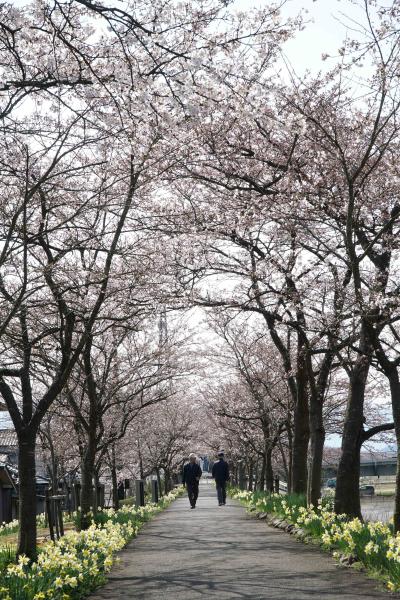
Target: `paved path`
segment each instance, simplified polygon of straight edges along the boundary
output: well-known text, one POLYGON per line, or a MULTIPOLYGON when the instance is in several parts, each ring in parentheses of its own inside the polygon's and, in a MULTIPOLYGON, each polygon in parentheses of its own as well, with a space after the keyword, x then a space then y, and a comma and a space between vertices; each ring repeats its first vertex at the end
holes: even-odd
POLYGON ((388 599, 390 596, 364 575, 336 565, 333 559, 316 548, 302 544, 284 532, 269 527, 263 522, 246 515, 244 508, 230 499, 227 506, 221 508, 216 505, 215 492, 211 486, 203 485, 196 510, 189 510, 187 498, 179 499, 144 527, 139 535, 121 554, 121 563, 110 574, 109 582, 92 596, 90 600, 236 600, 303 600, 307 599, 352 600, 388 599))

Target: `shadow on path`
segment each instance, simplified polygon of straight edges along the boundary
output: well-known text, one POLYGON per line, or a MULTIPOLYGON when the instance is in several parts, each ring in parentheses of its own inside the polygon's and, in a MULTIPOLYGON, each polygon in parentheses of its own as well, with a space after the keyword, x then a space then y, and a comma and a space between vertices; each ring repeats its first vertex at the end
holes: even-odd
POLYGON ((190 511, 187 499, 182 498, 144 527, 138 537, 120 554, 121 562, 111 573, 107 584, 91 596, 91 600, 121 600, 126 599, 149 600, 235 600, 299 600, 325 598, 332 600, 339 600, 390 598, 387 593, 378 588, 377 584, 362 574, 337 566, 333 559, 316 548, 302 544, 283 532, 269 527, 263 522, 247 516, 243 507, 229 499, 227 507, 217 507, 215 491, 211 486, 202 485, 197 509, 190 511))

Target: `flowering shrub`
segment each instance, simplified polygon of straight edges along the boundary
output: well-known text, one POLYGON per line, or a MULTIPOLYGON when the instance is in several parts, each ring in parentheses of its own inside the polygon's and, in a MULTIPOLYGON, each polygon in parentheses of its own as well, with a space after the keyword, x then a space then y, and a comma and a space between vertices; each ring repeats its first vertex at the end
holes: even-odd
POLYGON ((182 491, 178 488, 166 496, 157 504, 149 504, 144 507, 124 507, 120 510, 104 509, 93 518, 93 524, 85 531, 70 531, 58 541, 45 544, 40 550, 37 562, 30 564, 28 559, 22 555, 18 559, 3 565, 0 575, 0 599, 5 600, 73 600, 81 598, 94 588, 104 582, 106 573, 110 570, 115 560, 115 554, 125 546, 127 542, 135 536, 143 523, 172 502, 182 491))
POLYGON ((250 510, 268 513, 275 515, 303 530, 309 536, 319 540, 324 548, 332 551, 335 557, 342 555, 355 557, 370 571, 384 580, 389 590, 394 591, 400 591, 400 533, 394 536, 390 526, 380 522, 362 522, 358 519, 349 519, 346 514, 337 515, 333 512, 332 498, 324 499, 315 507, 311 506, 307 507, 304 497, 292 495, 266 494, 232 490, 232 496, 247 505, 250 510))

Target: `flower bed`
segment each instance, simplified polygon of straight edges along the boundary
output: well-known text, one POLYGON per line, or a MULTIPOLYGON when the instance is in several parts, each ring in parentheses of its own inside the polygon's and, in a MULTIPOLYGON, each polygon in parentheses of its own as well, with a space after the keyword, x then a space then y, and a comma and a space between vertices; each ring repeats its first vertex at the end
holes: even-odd
POLYGON ((250 511, 257 512, 260 516, 271 515, 276 517, 271 524, 278 526, 282 525, 286 530, 290 530, 297 534, 301 539, 311 538, 319 541, 324 548, 331 551, 336 558, 347 557, 349 563, 358 561, 374 576, 384 581, 390 591, 400 591, 400 533, 394 536, 390 526, 379 522, 362 522, 358 519, 350 519, 345 515, 337 515, 333 512, 332 499, 323 499, 317 507, 306 506, 305 498, 301 496, 257 493, 237 490, 232 490, 231 495, 247 506, 250 511))
POLYGON ((178 488, 166 496, 157 504, 149 504, 142 508, 124 507, 118 511, 109 508, 98 512, 89 529, 80 532, 71 531, 58 541, 46 543, 40 550, 37 562, 30 565, 28 559, 21 555, 17 561, 8 548, 0 549, 0 599, 5 600, 75 600, 81 598, 105 581, 105 575, 111 568, 115 560, 115 554, 120 550, 136 535, 143 523, 167 506, 181 494, 183 488, 178 488))
MULTIPOLYGON (((4 522, 0 525, 0 538, 11 535, 18 532, 19 528, 19 523, 18 519, 14 519, 14 520, 8 523, 4 522)), ((36 516, 37 526, 40 529, 47 529, 46 513, 42 513, 36 516)), ((77 518, 77 514, 73 512, 70 516, 67 512, 63 516, 63 520, 64 524, 75 523, 77 518)))

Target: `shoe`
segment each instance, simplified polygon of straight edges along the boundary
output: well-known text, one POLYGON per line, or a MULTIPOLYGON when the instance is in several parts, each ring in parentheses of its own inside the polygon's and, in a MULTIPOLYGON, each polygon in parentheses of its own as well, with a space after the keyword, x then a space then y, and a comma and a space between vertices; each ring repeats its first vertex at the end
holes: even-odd
POLYGON ((226 504, 226 502, 221 503, 225 506, 226 504))
POLYGON ((219 506, 223 506, 223 503, 219 503, 219 506))
POLYGON ((191 506, 191 509, 195 509, 196 507, 195 506, 191 506))

